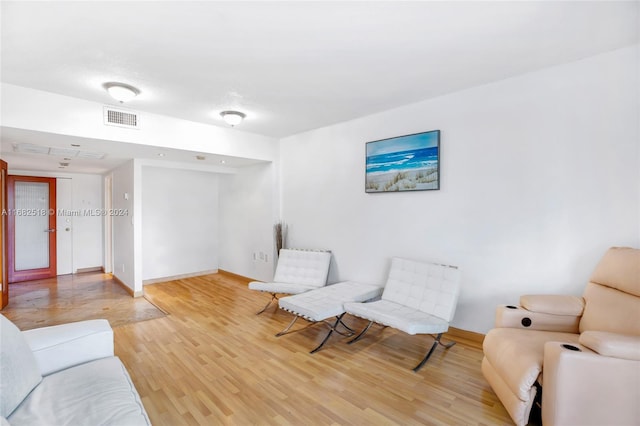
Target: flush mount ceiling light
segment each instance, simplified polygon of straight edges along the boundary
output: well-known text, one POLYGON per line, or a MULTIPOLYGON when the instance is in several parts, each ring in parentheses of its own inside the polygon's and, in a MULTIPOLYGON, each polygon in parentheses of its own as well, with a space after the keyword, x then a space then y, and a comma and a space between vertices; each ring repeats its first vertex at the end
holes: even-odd
POLYGON ((121 103, 127 102, 131 100, 136 97, 140 93, 139 89, 127 84, 115 82, 109 82, 102 85, 112 97, 117 100, 121 103))
POLYGON ((241 123, 246 116, 247 115, 243 113, 238 111, 224 111, 220 113, 220 115, 226 123, 233 127, 241 123))

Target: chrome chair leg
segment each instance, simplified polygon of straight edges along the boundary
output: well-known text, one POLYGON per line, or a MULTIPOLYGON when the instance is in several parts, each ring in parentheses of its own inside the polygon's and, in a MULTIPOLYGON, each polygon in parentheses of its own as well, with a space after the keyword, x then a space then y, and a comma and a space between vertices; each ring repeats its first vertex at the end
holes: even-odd
POLYGON ((347 342, 348 344, 352 344, 359 340, 369 329, 373 323, 373 321, 370 321, 368 325, 354 338, 347 342))
POLYGON ((312 354, 320 350, 328 340, 329 338, 333 333, 333 332, 337 330, 335 329, 341 321, 341 320, 344 315, 344 313, 336 317, 336 322, 332 325, 330 325, 330 329, 329 331, 322 341, 316 348, 309 352, 312 354))
POLYGON ((354 330, 348 326, 340 319, 339 322, 344 328, 348 330, 349 334, 348 335, 350 336, 355 334, 355 330, 354 330))
POLYGON ((257 312, 256 315, 258 315, 262 313, 267 310, 267 309, 273 302, 278 300, 278 298, 276 294, 275 293, 271 293, 272 297, 269 302, 265 305, 263 309, 257 312))
MULTIPOLYGON (((275 335, 276 337, 280 337, 281 336, 289 333, 289 331, 296 321, 298 320, 299 316, 295 315, 294 316, 294 317, 287 327, 275 335)), ((298 331, 300 330, 296 330, 294 331, 298 331)))
POLYGON ((415 367, 413 369, 414 372, 417 372, 428 360, 437 346, 440 345, 444 346, 447 350, 448 349, 457 343, 454 341, 451 342, 446 344, 441 342, 442 333, 441 333, 439 334, 438 334, 433 343, 430 349, 426 355, 420 363, 415 367))

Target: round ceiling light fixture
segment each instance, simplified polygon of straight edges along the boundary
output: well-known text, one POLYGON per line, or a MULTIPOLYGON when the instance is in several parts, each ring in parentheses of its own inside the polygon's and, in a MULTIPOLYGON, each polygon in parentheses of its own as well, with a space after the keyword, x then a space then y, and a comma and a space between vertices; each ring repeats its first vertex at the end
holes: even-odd
POLYGON ((227 110, 229 111, 224 111, 220 113, 220 115, 226 123, 233 127, 239 124, 243 121, 246 116, 247 115, 243 113, 238 111, 227 110))
POLYGON ((114 82, 103 83, 103 86, 112 97, 121 103, 127 102, 133 99, 140 94, 140 90, 130 85, 124 83, 114 82))

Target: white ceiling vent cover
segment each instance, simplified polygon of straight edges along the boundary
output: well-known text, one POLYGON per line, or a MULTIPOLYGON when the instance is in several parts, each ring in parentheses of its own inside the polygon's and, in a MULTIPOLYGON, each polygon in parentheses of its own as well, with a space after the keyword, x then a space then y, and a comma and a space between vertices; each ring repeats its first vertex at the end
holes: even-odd
POLYGON ((108 106, 104 106, 104 124, 107 125, 127 128, 134 129, 140 129, 140 117, 138 113, 108 106))

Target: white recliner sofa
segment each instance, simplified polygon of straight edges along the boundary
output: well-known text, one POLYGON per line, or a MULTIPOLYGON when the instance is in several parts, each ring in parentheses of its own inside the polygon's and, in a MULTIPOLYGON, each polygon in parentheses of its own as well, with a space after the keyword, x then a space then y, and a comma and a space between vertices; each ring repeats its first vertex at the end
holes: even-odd
POLYGON ((114 355, 113 332, 107 320, 92 320, 35 329, 22 332, 4 316, 0 314, 0 425, 20 426, 25 425, 63 425, 90 426, 101 425, 134 426, 151 424, 140 398, 122 362, 114 355))
POLYGON ((482 369, 483 374, 517 425, 526 425, 535 402, 540 401, 543 426, 565 425, 570 426, 603 425, 628 426, 640 424, 640 249, 614 247, 607 251, 593 273, 582 297, 558 295, 537 295, 520 297, 520 306, 501 306, 497 308, 496 325, 484 338, 482 369))

